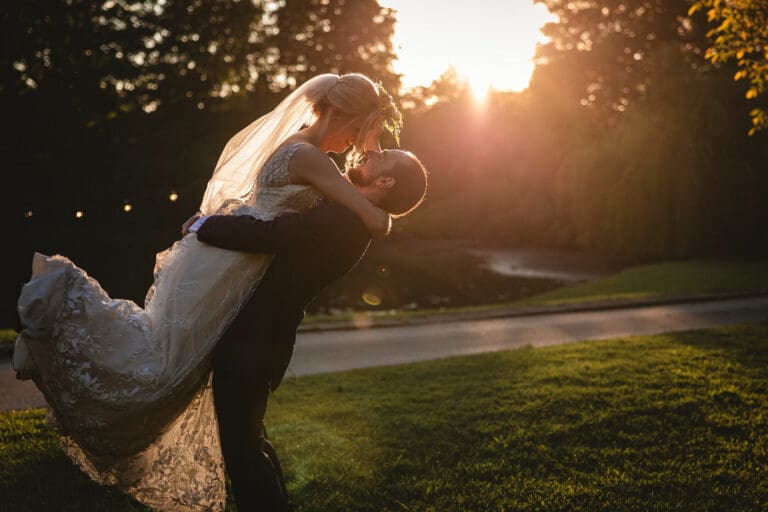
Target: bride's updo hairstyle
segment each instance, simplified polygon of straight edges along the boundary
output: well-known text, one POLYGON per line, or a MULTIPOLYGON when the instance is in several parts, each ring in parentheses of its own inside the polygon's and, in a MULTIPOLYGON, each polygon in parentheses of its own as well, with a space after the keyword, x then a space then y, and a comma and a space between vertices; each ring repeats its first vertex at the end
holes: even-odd
POLYGON ((355 158, 364 150, 364 143, 369 133, 379 125, 392 134, 398 144, 402 118, 391 97, 380 84, 375 84, 362 74, 322 74, 309 79, 292 92, 272 110, 261 116, 230 139, 221 154, 212 177, 208 183, 200 208, 202 213, 214 213, 235 203, 249 203, 259 170, 285 139, 310 123, 329 106, 334 106, 343 114, 362 121, 349 160, 355 158))
POLYGON ((390 132, 399 144, 399 134, 402 124, 402 117, 391 96, 381 84, 376 84, 364 75, 356 73, 350 73, 336 77, 336 80, 313 107, 313 113, 319 117, 328 107, 333 106, 345 116, 355 121, 360 121, 360 129, 354 142, 353 157, 359 156, 364 150, 364 143, 370 132, 379 126, 390 132))
POLYGON ((378 107, 378 88, 369 78, 361 74, 351 73, 337 77, 328 90, 315 104, 313 108, 314 113, 319 116, 328 106, 334 106, 348 116, 360 116, 377 111, 378 107))

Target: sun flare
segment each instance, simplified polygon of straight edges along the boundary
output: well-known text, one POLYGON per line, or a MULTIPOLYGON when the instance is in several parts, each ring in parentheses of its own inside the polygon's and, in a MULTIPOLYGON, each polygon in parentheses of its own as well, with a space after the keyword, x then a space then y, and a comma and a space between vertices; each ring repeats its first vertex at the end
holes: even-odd
POLYGON ((394 64, 395 70, 403 75, 402 80, 405 87, 429 84, 451 66, 468 82, 475 97, 481 101, 490 89, 522 92, 528 86, 534 66, 532 61, 537 43, 546 41, 539 29, 546 23, 555 19, 542 3, 533 4, 532 0, 477 0, 471 3, 441 0, 381 0, 380 5, 397 10, 397 23, 395 27, 394 44, 398 58, 394 64))

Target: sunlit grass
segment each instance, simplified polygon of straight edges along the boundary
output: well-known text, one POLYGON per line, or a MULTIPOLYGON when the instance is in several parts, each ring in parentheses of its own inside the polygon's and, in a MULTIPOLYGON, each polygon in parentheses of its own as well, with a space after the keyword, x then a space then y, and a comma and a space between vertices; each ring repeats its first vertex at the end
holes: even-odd
POLYGON ((0 358, 5 353, 10 353, 11 350, 18 333, 12 329, 0 329, 0 358))
POLYGON ((768 291, 768 261, 739 262, 723 261, 689 261, 647 265, 630 268, 611 276, 560 288, 517 301, 496 303, 464 307, 426 308, 410 311, 393 310, 308 316, 303 324, 306 328, 334 322, 356 322, 362 325, 434 316, 532 308, 545 306, 570 305, 593 303, 608 303, 624 300, 651 299, 663 299, 731 292, 768 291))
MULTIPOLYGON (((488 511, 559 510, 592 511, 643 510, 761 510, 768 499, 768 325, 754 325, 520 350, 384 368, 288 379, 272 398, 268 418, 269 432, 282 458, 291 491, 299 511, 488 511)), ((0 415, 0 492, 8 511, 139 510, 122 497, 88 482, 55 448, 53 434, 45 428, 40 410, 0 415)))
POLYGON ((518 302, 522 305, 542 305, 625 299, 686 296, 726 292, 768 290, 768 261, 737 262, 719 261, 684 261, 634 267, 608 277, 547 292, 518 302))

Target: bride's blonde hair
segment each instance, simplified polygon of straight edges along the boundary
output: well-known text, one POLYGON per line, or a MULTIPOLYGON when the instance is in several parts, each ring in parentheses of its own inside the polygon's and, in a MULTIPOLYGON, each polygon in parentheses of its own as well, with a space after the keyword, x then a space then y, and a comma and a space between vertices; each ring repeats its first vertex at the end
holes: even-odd
POLYGON ((200 211, 206 213, 214 213, 232 201, 249 203, 252 199, 258 173, 267 160, 285 139, 309 123, 328 106, 332 105, 347 116, 360 116, 362 123, 348 161, 354 160, 364 149, 364 142, 369 134, 378 124, 390 132, 398 143, 399 131, 402 124, 402 118, 391 97, 380 84, 375 84, 368 78, 360 74, 353 73, 344 75, 324 74, 313 77, 289 94, 279 105, 250 124, 229 140, 221 154, 201 202, 200 211))
POLYGON ((351 156, 353 160, 362 153, 365 140, 371 131, 380 126, 389 131, 399 145, 399 132, 402 125, 402 117, 391 96, 380 83, 376 84, 366 76, 358 73, 350 73, 339 76, 319 101, 313 106, 313 111, 318 117, 328 106, 333 106, 346 116, 360 122, 360 128, 356 138, 351 156))

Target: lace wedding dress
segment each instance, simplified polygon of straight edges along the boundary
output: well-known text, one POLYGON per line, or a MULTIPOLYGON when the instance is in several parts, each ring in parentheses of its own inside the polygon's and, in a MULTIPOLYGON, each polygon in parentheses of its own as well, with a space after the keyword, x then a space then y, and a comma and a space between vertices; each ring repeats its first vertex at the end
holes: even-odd
MULTIPOLYGON (((211 388, 209 360, 215 344, 267 270, 271 257, 233 252, 202 244, 191 233, 157 256, 155 281, 148 293, 144 310, 130 300, 110 299, 98 283, 65 257, 35 255, 32 278, 23 288, 18 307, 24 327, 15 346, 15 366, 31 376, 45 395, 65 453, 98 483, 116 485, 141 502, 162 511, 222 511, 225 504, 224 474, 211 388)), ((226 201, 216 214, 248 214, 261 219, 312 208, 320 197, 310 186, 290 184, 286 165, 301 143, 280 147, 257 174, 256 185, 245 201, 226 201)))

